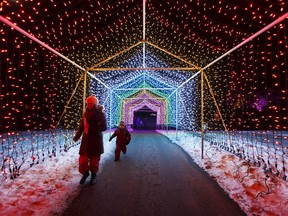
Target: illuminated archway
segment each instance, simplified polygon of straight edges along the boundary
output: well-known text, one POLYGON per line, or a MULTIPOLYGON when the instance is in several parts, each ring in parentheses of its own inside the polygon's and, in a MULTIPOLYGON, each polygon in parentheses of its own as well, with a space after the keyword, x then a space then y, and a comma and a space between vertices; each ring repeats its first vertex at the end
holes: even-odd
POLYGON ((134 112, 140 109, 145 106, 157 113, 157 117, 156 124, 159 125, 163 125, 166 123, 166 119, 167 103, 165 99, 166 98, 158 97, 154 94, 148 91, 144 92, 136 97, 130 97, 123 99, 122 104, 122 115, 121 113, 122 119, 124 119, 125 120, 127 124, 133 124, 134 114, 134 112))

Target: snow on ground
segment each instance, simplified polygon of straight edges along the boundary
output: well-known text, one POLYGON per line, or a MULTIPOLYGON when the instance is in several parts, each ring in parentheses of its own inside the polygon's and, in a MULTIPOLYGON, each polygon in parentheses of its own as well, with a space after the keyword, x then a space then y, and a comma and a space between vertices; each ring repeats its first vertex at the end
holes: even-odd
POLYGON ((177 144, 183 148, 193 158, 195 162, 214 178, 218 183, 233 200, 238 203, 242 210, 248 215, 257 215, 266 216, 275 215, 284 216, 288 215, 288 182, 274 176, 266 177, 266 175, 261 167, 251 166, 245 161, 228 152, 211 145, 207 142, 204 143, 204 159, 201 159, 201 138, 197 137, 193 137, 191 133, 182 131, 177 133, 170 131, 158 131, 169 138, 172 142, 177 144))
MULTIPOLYGON (((70 148, 68 152, 63 152, 56 157, 49 158, 39 164, 35 165, 28 169, 20 173, 19 177, 13 180, 8 179, 5 181, 1 181, 0 192, 0 209, 1 215, 12 216, 27 216, 31 215, 36 216, 40 215, 42 216, 59 215, 66 207, 69 201, 77 195, 80 189, 79 180, 82 178, 78 171, 78 160, 79 144, 77 146, 70 148)), ((101 164, 105 163, 105 161, 111 157, 114 157, 114 143, 108 141, 110 135, 108 131, 104 133, 105 152, 101 159, 99 173, 101 173, 101 164)))
MULTIPOLYGON (((288 183, 281 179, 273 176, 267 177, 261 168, 250 166, 241 159, 234 155, 210 145, 209 143, 205 143, 205 152, 204 159, 201 159, 201 139, 186 132, 178 132, 176 137, 175 132, 169 131, 158 131, 166 136, 173 142, 180 146, 191 155, 195 162, 213 177, 229 196, 237 202, 247 215, 288 215, 288 183)), ((66 207, 69 201, 75 197, 80 190, 79 181, 81 176, 78 172, 78 155, 79 145, 70 148, 68 152, 60 153, 60 156, 47 159, 41 163, 21 172, 20 176, 13 180, 8 179, 1 182, 0 189, 0 199, 1 197, 0 209, 1 215, 14 216, 27 215, 40 216, 56 215, 60 214, 66 207)), ((105 153, 102 155, 99 173, 101 173, 101 167, 107 160, 114 157, 114 143, 108 141, 111 132, 104 132, 105 153)))

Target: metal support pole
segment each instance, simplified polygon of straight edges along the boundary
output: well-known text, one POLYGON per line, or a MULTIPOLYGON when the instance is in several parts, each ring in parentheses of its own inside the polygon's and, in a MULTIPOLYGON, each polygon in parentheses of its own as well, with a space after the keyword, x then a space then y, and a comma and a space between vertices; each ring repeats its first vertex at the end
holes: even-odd
POLYGON ((176 119, 176 141, 178 137, 178 94, 179 94, 177 90, 176 95, 176 105, 175 109, 176 108, 175 113, 176 117, 175 115, 176 119))
POLYGON ((143 0, 143 39, 145 42, 146 36, 146 28, 145 30, 146 26, 146 0, 143 0))
MULTIPOLYGON (((143 0, 143 35, 142 37, 143 41, 145 41, 146 38, 146 0, 143 0)), ((145 54, 146 56, 146 46, 145 42, 143 44, 143 60, 142 67, 145 68, 146 66, 146 61, 145 56, 146 58, 145 54)), ((144 71, 144 88, 146 85, 146 71, 144 71)))
POLYGON ((111 118, 112 114, 112 90, 109 90, 110 98, 110 106, 109 115, 109 119, 110 125, 109 123, 110 127, 110 135, 111 135, 112 121, 112 116, 111 118))
POLYGON ((167 106, 167 110, 166 114, 167 118, 166 125, 166 130, 170 129, 169 128, 169 113, 168 115, 169 111, 168 113, 169 107, 169 105, 167 100, 166 99, 167 106))
POLYGON ((201 143, 201 157, 203 160, 204 156, 204 72, 205 71, 201 70, 201 138, 202 136, 201 143))
POLYGON ((70 104, 71 101, 80 83, 82 79, 82 76, 81 76, 78 81, 71 95, 70 96, 69 100, 67 102, 61 115, 57 123, 54 127, 55 130, 58 126, 59 126, 60 122, 62 119, 64 115, 65 114, 69 104, 70 104))
POLYGON ((84 83, 83 88, 83 103, 82 114, 84 115, 85 110, 86 98, 86 94, 87 80, 87 70, 85 70, 84 73, 83 80, 84 78, 84 82, 83 85, 84 83))

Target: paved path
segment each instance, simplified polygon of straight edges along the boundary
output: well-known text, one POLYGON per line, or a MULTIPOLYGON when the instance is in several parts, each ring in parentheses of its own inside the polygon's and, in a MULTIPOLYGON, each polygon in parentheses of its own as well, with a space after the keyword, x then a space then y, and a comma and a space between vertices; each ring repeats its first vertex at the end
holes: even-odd
POLYGON ((79 195, 70 205, 68 209, 64 212, 63 216, 78 216, 82 215, 89 216, 176 216, 217 216, 232 216, 245 215, 234 201, 229 198, 213 179, 205 172, 195 164, 189 155, 178 146, 170 142, 168 138, 153 131, 139 132, 132 132, 132 140, 128 147, 127 155, 121 155, 121 160, 115 163, 113 158, 102 166, 102 171, 97 177, 97 183, 92 186, 88 184, 83 187, 79 195))

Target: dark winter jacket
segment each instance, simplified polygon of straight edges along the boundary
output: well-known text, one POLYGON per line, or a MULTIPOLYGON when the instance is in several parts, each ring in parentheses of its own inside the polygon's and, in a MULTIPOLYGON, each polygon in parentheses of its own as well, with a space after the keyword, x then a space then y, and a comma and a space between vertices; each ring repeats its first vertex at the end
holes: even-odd
POLYGON ((77 141, 83 134, 80 147, 79 154, 82 155, 88 154, 88 157, 99 155, 103 153, 104 153, 103 140, 103 136, 102 131, 105 131, 107 128, 107 124, 105 115, 101 110, 99 106, 95 106, 93 110, 86 109, 86 110, 83 117, 77 132, 74 138, 74 141, 77 141), (89 126, 88 133, 84 133, 84 119, 86 119, 86 121, 89 126))
POLYGON ((122 129, 118 127, 112 135, 109 140, 110 142, 114 137, 118 137, 116 139, 116 145, 121 145, 119 146, 128 145, 131 139, 131 135, 129 131, 125 128, 122 129))

